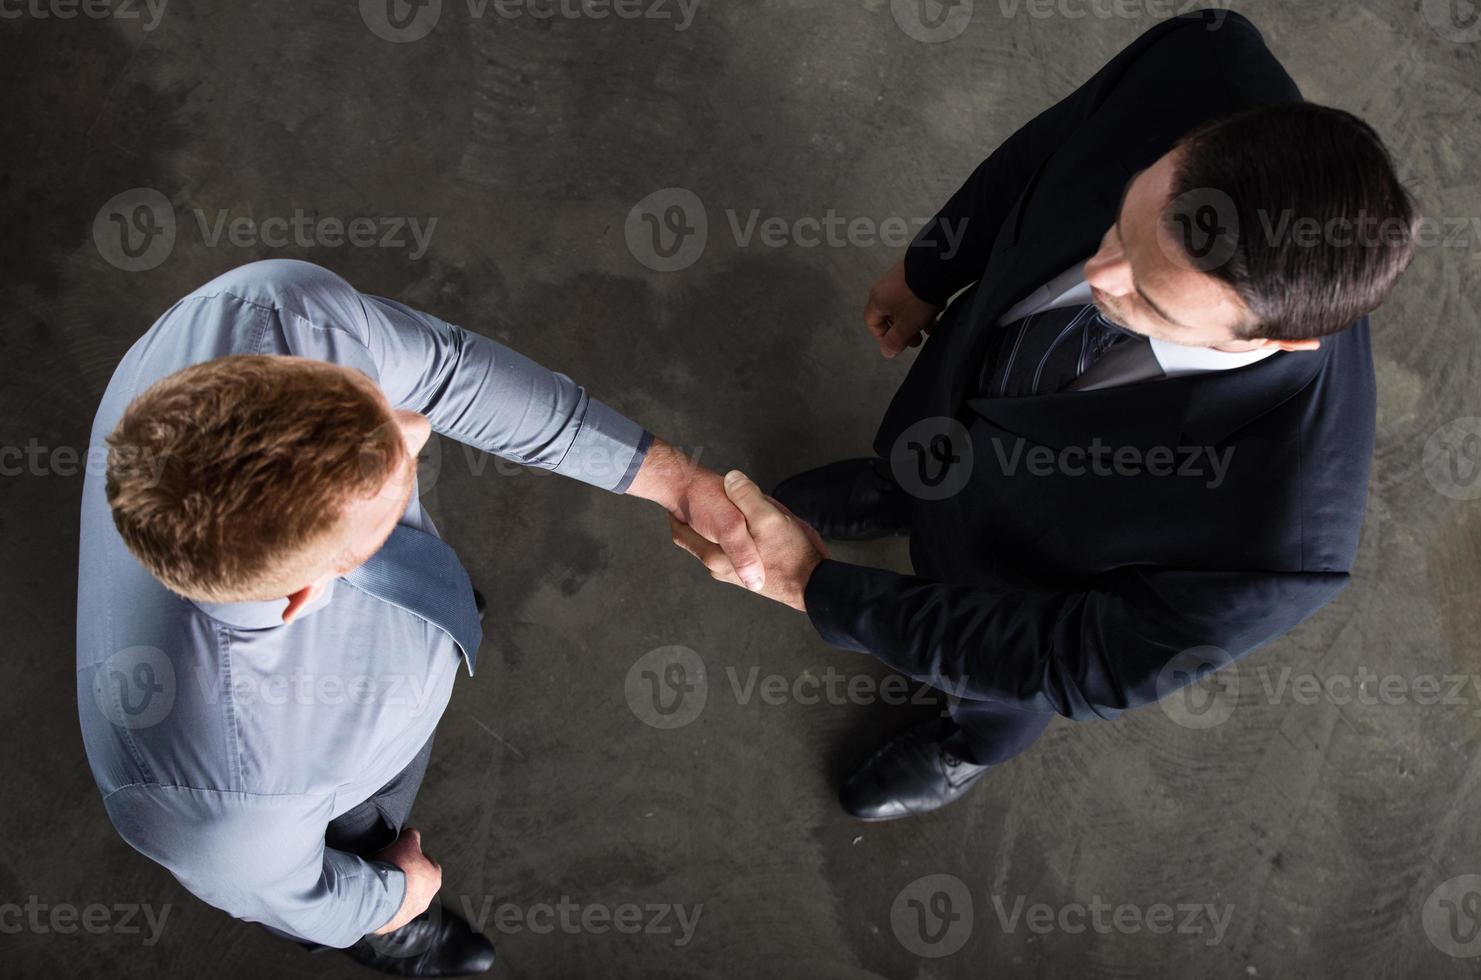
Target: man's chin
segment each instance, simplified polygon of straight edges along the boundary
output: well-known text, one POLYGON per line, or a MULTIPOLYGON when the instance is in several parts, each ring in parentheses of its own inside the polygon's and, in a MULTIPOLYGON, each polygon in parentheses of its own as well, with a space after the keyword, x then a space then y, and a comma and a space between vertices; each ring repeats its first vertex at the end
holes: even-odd
POLYGON ((1131 333, 1138 334, 1139 332, 1130 327, 1124 318, 1118 315, 1115 310, 1107 306, 1097 299, 1091 301, 1100 314, 1102 318, 1114 326, 1131 333))

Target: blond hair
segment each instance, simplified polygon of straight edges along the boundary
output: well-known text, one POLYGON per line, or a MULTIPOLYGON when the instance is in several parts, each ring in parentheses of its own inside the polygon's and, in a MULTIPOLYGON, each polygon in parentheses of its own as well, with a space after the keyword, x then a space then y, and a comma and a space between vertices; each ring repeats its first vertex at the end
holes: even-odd
POLYGON ((293 583, 293 574, 307 574, 313 558, 332 542, 348 500, 378 491, 407 452, 387 403, 370 380, 353 369, 295 356, 228 356, 188 367, 157 382, 130 404, 109 438, 106 490, 115 525, 132 554, 165 585, 188 598, 220 602, 278 598, 307 582, 293 583))

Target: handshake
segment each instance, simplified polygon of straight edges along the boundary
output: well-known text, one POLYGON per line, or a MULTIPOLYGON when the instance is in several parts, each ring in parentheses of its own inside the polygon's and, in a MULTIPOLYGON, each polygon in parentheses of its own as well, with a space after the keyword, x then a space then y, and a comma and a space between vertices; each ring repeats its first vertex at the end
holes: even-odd
POLYGON ((655 439, 628 493, 658 502, 668 510, 673 542, 704 564, 714 579, 747 588, 800 611, 805 611, 804 591, 814 568, 830 554, 817 532, 736 469, 723 476, 699 466, 662 441, 655 439))
MULTIPOLYGON (((815 529, 791 513, 786 506, 761 492, 754 482, 737 470, 723 477, 700 466, 657 439, 628 492, 660 503, 669 511, 673 542, 703 563, 715 579, 742 586, 805 612, 804 591, 814 568, 830 554, 815 529)), ((919 346, 929 334, 943 307, 919 300, 907 285, 903 260, 873 283, 864 312, 865 324, 884 357, 893 358, 907 348, 919 346)))

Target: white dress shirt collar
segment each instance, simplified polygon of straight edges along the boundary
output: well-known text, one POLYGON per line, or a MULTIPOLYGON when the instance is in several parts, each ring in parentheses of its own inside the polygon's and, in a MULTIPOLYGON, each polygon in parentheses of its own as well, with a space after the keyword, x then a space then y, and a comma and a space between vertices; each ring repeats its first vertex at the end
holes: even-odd
MULTIPOLYGON (((1183 345, 1150 337, 1151 348, 1165 375, 1169 377, 1241 367, 1260 360, 1275 352, 1276 348, 1265 348, 1242 352, 1227 352, 1205 347, 1183 345)), ((1092 302, 1090 287, 1084 276, 1085 261, 1081 261, 1053 278, 1009 309, 1000 320, 1000 324, 1010 323, 1036 312, 1073 305, 1083 305, 1092 302)))

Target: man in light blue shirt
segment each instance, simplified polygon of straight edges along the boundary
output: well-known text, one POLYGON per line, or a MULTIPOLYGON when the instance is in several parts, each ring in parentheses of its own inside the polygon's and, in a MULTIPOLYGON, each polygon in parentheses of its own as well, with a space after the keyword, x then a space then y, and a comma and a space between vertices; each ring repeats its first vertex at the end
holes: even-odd
POLYGON ((126 842, 170 870, 186 888, 215 907, 309 944, 340 947, 368 966, 403 975, 452 975, 487 970, 493 947, 455 914, 433 902, 441 870, 402 828, 460 665, 473 674, 481 631, 468 578, 417 502, 415 456, 431 432, 610 491, 649 498, 730 552, 760 582, 761 564, 742 517, 726 497, 721 480, 562 376, 495 342, 389 300, 362 294, 328 270, 295 261, 265 261, 234 269, 174 304, 125 355, 105 393, 90 436, 93 448, 109 445, 107 478, 88 474, 81 517, 78 617, 78 700, 86 749, 109 816, 126 842))

